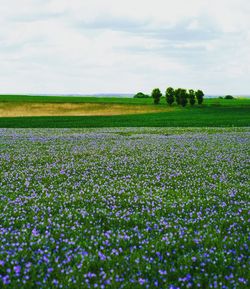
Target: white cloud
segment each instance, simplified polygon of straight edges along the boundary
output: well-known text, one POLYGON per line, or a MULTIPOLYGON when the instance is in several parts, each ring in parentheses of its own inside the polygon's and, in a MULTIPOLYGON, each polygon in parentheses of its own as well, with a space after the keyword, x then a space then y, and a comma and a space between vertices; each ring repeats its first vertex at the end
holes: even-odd
POLYGON ((250 42, 250 22, 249 18, 250 4, 249 0, 174 0, 157 0, 153 1, 133 0, 122 1, 114 0, 84 0, 22 0, 0 0, 0 66, 0 93, 84 93, 107 92, 135 92, 139 90, 149 91, 157 85, 164 90, 166 85, 201 88, 208 93, 249 93, 250 89, 248 78, 250 65, 248 49, 250 42))

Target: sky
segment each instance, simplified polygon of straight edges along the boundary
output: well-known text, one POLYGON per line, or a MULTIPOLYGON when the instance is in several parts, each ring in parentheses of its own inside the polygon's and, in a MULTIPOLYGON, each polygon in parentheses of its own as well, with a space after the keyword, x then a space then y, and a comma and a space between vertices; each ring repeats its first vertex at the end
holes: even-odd
POLYGON ((67 94, 121 93, 151 92, 153 88, 158 87, 164 92, 167 86, 187 88, 201 89, 207 94, 250 94, 250 0, 107 0, 0 0, 0 93, 67 94))

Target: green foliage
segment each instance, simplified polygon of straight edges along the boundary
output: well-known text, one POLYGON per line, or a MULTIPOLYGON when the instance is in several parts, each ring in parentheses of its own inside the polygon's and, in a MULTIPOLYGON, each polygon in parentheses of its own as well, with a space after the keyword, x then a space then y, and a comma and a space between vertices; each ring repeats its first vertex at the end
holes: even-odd
POLYGON ((182 89, 181 88, 177 88, 174 93, 176 102, 179 106, 181 104, 180 100, 181 96, 182 91, 181 93, 182 89))
POLYGON ((135 97, 133 98, 150 98, 150 96, 141 92, 139 92, 133 96, 135 97))
POLYGON ((160 103, 160 99, 162 95, 162 94, 159 88, 155 88, 155 90, 154 88, 151 95, 154 100, 154 104, 158 104, 160 103))
POLYGON ((195 97, 195 91, 192 89, 190 89, 189 92, 189 102, 192 107, 195 103, 196 102, 195 97))
POLYGON ((196 99, 194 98, 197 98, 198 104, 202 104, 203 100, 204 93, 200 90, 199 89, 196 93, 193 89, 190 89, 188 92, 187 90, 182 88, 178 88, 174 90, 173 88, 169 87, 166 91, 166 98, 167 102, 171 105, 174 101, 173 99, 174 97, 177 104, 178 105, 180 105, 184 107, 187 105, 189 98, 189 102, 191 106, 194 106, 196 99))
POLYGON ((200 105, 204 102, 203 101, 204 94, 202 90, 197 90, 196 92, 196 96, 198 104, 200 105))
POLYGON ((233 99, 235 98, 231 95, 227 95, 223 98, 226 99, 233 99))
POLYGON ((181 89, 179 93, 180 97, 180 104, 184 107, 187 105, 188 101, 188 95, 186 89, 181 89))
POLYGON ((174 102, 174 98, 175 92, 173 88, 172 87, 168 87, 166 90, 166 94, 165 92, 166 98, 166 102, 170 105, 172 105, 174 102))

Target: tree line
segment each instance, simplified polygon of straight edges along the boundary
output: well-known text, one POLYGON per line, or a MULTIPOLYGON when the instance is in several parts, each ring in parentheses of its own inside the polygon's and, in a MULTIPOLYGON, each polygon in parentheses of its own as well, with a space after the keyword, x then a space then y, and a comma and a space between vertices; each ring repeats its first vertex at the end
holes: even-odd
MULTIPOLYGON (((192 107, 196 102, 200 105, 203 103, 204 95, 204 94, 202 90, 198 90, 196 91, 192 89, 188 89, 190 90, 179 88, 175 89, 171 87, 168 87, 165 92, 165 97, 166 101, 170 106, 174 103, 175 103, 184 107, 189 103, 192 107)), ((152 97, 153 99, 154 104, 159 104, 161 99, 163 95, 159 88, 155 88, 154 90, 153 88, 151 95, 147 95, 140 92, 135 95, 134 98, 148 98, 152 97)))

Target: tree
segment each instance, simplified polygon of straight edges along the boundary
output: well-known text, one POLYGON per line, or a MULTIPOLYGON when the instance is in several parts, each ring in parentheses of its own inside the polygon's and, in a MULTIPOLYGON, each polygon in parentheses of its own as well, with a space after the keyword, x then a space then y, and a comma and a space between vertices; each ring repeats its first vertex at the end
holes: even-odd
POLYGON ((189 101, 191 106, 193 106, 195 103, 196 102, 195 97, 195 91, 192 89, 190 89, 189 92, 189 101))
POLYGON ((203 101, 204 94, 202 90, 197 90, 195 94, 196 94, 197 101, 199 105, 201 105, 203 101))
POLYGON ((139 92, 133 96, 135 97, 133 98, 149 98, 150 96, 145 94, 141 92, 139 92))
POLYGON ((180 103, 184 108, 187 104, 188 100, 187 101, 188 95, 186 89, 181 89, 179 93, 180 97, 180 103))
POLYGON ((181 88, 177 88, 174 92, 176 102, 179 106, 181 104, 180 101, 181 91, 182 89, 181 88))
POLYGON ((172 87, 168 87, 166 90, 165 96, 166 94, 166 100, 169 105, 172 105, 174 101, 174 97, 175 93, 174 89, 172 87))
POLYGON ((227 95, 223 98, 226 99, 233 99, 235 98, 231 95, 227 95))
POLYGON ((151 94, 151 95, 154 100, 154 104, 159 104, 161 96, 162 96, 162 94, 159 88, 154 88, 151 94))

